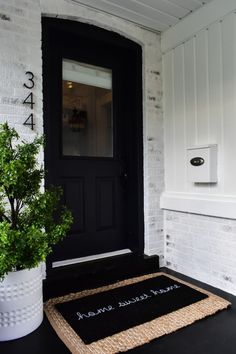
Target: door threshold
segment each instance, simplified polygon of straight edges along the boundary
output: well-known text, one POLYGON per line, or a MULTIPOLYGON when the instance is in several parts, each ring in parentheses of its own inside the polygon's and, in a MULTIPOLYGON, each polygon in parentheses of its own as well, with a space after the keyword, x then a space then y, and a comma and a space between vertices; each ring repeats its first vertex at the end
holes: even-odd
POLYGON ((87 262, 105 258, 122 255, 129 254, 133 252, 129 249, 123 249, 121 250, 110 252, 83 257, 66 260, 54 262, 52 264, 52 268, 56 268, 64 266, 70 265, 87 262))

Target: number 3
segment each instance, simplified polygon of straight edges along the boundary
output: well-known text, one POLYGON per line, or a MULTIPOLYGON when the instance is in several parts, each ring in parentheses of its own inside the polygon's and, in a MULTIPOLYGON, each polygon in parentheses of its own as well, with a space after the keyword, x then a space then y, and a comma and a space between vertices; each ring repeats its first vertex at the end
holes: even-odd
POLYGON ((28 85, 25 83, 22 85, 28 89, 32 89, 34 86, 34 74, 32 72, 28 71, 24 74, 29 75, 29 78, 28 79, 30 83, 30 85, 28 85))

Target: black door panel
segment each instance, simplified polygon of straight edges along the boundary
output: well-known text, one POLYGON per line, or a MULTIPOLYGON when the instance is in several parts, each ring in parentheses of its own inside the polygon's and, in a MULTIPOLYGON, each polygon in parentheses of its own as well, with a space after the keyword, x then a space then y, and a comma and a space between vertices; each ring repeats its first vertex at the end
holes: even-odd
MULTIPOLYGON (((142 253, 143 249, 143 204, 142 133, 142 54, 140 46, 112 32, 107 31, 88 25, 65 20, 43 19, 43 63, 44 119, 46 140, 45 157, 45 162, 48 173, 46 177, 46 185, 54 184, 62 185, 64 189, 64 201, 73 212, 74 222, 70 233, 54 250, 50 261, 57 261, 113 251, 126 248, 142 253), (62 120, 62 63, 64 58, 67 64, 71 62, 80 65, 94 66, 104 68, 112 72, 112 121, 111 125, 113 146, 110 157, 96 156, 76 156, 64 155, 62 129, 68 129, 67 141, 72 147, 78 143, 77 136, 82 140, 87 135, 89 120, 81 123, 77 109, 65 124, 62 120), (76 133, 71 133, 70 129, 76 133)), ((67 81, 72 88, 74 83, 67 81)), ((101 137, 99 144, 104 143, 101 137)))

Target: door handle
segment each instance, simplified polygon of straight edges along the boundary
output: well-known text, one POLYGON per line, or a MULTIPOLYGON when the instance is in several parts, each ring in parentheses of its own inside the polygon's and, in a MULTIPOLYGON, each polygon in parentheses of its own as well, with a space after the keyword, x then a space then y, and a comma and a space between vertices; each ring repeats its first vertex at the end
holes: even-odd
POLYGON ((124 189, 127 185, 128 180, 128 176, 127 172, 123 172, 120 176, 120 179, 122 187, 124 187, 124 189))

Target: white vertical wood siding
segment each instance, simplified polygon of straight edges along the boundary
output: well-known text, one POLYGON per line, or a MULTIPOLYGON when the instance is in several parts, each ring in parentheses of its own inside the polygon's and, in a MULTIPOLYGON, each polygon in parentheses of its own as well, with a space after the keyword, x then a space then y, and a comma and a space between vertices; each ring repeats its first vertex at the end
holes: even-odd
POLYGON ((231 13, 208 27, 200 31, 192 38, 166 53, 163 58, 164 65, 164 105, 165 127, 165 173, 166 191, 189 193, 201 193, 236 196, 236 13, 231 13), (188 146, 218 143, 218 183, 214 185, 196 185, 187 181, 186 164, 186 150, 188 146))

